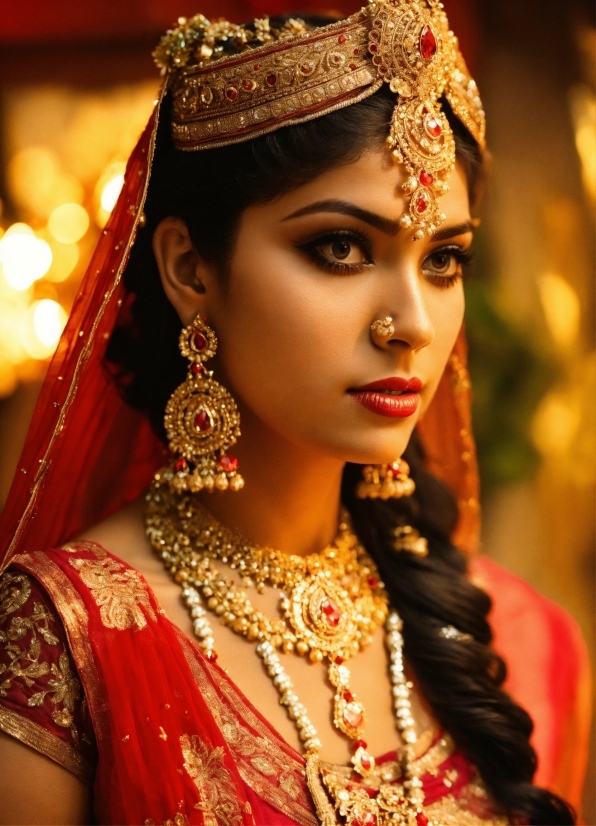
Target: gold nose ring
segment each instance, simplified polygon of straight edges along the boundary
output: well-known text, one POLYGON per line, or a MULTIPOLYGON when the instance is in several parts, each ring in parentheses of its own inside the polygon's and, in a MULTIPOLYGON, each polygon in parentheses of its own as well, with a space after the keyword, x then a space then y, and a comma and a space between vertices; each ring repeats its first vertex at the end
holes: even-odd
POLYGON ((379 319, 373 322, 371 326, 371 331, 381 338, 389 338, 393 336, 395 332, 395 328, 393 324, 393 317, 388 316, 383 319, 379 319))

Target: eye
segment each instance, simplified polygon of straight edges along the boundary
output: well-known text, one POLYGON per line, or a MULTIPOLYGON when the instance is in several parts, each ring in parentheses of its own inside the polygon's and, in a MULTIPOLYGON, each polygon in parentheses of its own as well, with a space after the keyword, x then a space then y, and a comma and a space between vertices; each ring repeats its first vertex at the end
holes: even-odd
POLYGON ((465 250, 461 247, 457 246, 451 246, 436 250, 427 257, 424 262, 422 268, 424 274, 432 281, 440 287, 447 287, 452 285, 461 277, 463 277, 465 268, 472 262, 472 256, 469 250, 465 250))
POLYGON ((355 230, 332 231, 297 246, 312 259, 316 265, 327 271, 339 274, 343 273, 348 274, 360 272, 364 268, 372 264, 370 252, 370 243, 365 235, 355 230))
POLYGON ((357 265, 367 263, 367 259, 360 247, 351 240, 341 237, 329 241, 316 247, 317 251, 331 263, 340 262, 347 265, 357 265))

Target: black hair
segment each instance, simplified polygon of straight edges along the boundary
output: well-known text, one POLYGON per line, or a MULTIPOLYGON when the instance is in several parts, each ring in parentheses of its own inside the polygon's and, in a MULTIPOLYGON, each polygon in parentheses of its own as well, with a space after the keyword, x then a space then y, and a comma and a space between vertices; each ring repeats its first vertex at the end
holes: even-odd
MULTIPOLYGON (((376 561, 393 604, 403 618, 405 654, 438 721, 478 770, 497 810, 533 824, 575 824, 572 808, 556 795, 532 785, 537 759, 529 740, 532 730, 531 718, 502 689, 507 667, 491 647, 492 634, 487 618, 491 605, 490 597, 468 579, 466 558, 449 540, 458 517, 455 495, 425 469, 422 447, 415 433, 405 454, 417 488, 410 500, 358 500, 353 493, 361 468, 347 464, 341 493, 361 541, 376 561), (424 558, 391 550, 394 527, 408 523, 428 539, 429 555, 424 558), (465 643, 441 636, 440 630, 451 624, 474 639, 465 643)), ((357 160, 365 151, 383 146, 396 99, 385 86, 365 100, 319 118, 228 147, 187 153, 174 148, 169 134, 169 99, 163 103, 150 185, 145 207, 146 225, 139 232, 123 279, 133 298, 125 324, 115 329, 108 347, 107 362, 128 404, 145 412, 164 443, 163 415, 167 399, 186 376, 186 363, 177 349, 181 322, 164 294, 151 245, 152 233, 163 218, 176 215, 186 223, 200 256, 225 270, 234 247, 239 218, 248 205, 267 202, 310 181, 329 168, 357 160)), ((482 183, 482 156, 476 142, 443 100, 443 106, 455 134, 458 159, 466 174, 472 201, 482 183)))

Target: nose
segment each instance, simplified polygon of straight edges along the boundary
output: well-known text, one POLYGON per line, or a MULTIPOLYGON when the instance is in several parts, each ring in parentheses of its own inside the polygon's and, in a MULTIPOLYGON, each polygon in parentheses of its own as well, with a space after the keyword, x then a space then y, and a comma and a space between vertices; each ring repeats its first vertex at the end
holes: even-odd
POLYGON ((371 338, 375 346, 384 349, 400 344, 408 349, 415 351, 419 350, 430 344, 434 338, 435 332, 424 298, 417 275, 413 273, 400 280, 400 287, 398 295, 392 301, 393 306, 389 307, 385 298, 385 312, 381 312, 371 326, 371 338))

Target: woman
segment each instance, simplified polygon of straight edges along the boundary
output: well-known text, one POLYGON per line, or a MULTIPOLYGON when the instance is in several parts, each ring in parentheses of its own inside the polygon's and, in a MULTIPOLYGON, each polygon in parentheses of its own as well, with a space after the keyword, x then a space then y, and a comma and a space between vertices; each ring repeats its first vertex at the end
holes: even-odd
POLYGON ((473 551, 477 519, 476 481, 463 336, 463 275, 470 253, 484 142, 483 109, 442 10, 433 0, 379 2, 340 23, 311 28, 301 20, 257 21, 246 28, 194 18, 166 35, 155 54, 166 75, 164 94, 129 163, 124 191, 97 249, 46 382, 3 522, 7 543, 2 605, 2 822, 12 823, 397 824, 574 823, 572 808, 559 796, 532 783, 537 763, 530 716, 504 691, 505 661, 492 649, 487 589, 493 593, 496 647, 506 655, 519 697, 544 699, 557 644, 558 694, 530 709, 539 729, 541 778, 577 802, 585 751, 584 652, 570 619, 518 581, 484 561, 469 571, 462 551, 473 551))

